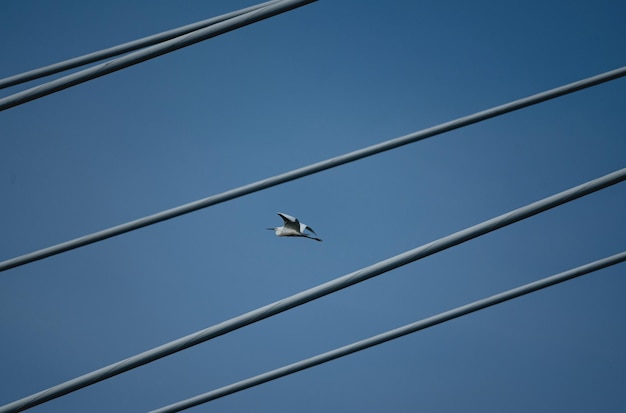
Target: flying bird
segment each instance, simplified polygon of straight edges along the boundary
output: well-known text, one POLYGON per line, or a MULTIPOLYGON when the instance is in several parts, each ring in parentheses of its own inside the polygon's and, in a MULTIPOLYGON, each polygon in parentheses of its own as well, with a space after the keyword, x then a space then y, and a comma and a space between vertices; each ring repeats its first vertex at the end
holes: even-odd
POLYGON ((318 241, 323 241, 319 238, 315 237, 303 232, 307 230, 314 234, 316 233, 311 227, 305 224, 300 223, 298 219, 292 216, 282 213, 277 214, 283 219, 284 225, 280 227, 270 228, 266 229, 275 231, 276 236, 285 236, 304 237, 318 241))

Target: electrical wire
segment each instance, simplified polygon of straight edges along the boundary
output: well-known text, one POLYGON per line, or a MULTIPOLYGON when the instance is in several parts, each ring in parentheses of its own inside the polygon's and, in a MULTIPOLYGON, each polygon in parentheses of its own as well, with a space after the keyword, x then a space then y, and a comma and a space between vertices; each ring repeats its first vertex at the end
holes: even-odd
POLYGON ((313 2, 318 0, 282 0, 258 9, 209 26, 137 51, 110 61, 80 71, 0 99, 0 111, 8 109, 70 87, 105 75, 142 62, 228 32, 313 2))
MULTIPOLYGON (((201 343, 348 287, 565 203, 626 180, 626 167, 596 179, 486 221, 286 298, 68 381, 0 407, 0 412, 16 412, 38 405, 201 343)), ((190 203, 1 262, 0 271, 6 270, 96 242, 242 196, 447 132, 567 94, 622 77, 626 74, 626 66, 617 69, 501 105, 426 129, 284 173, 190 203)), ((0 99, 0 111, 144 61, 309 3, 316 0, 275 0, 163 33, 0 80, 0 88, 28 81, 143 47, 145 49, 22 92, 0 99)), ((626 260, 626 251, 618 254, 457 308, 434 316, 209 392, 159 409, 154 412, 179 411, 299 371, 303 370, 500 303, 615 264, 626 260)))
POLYGON ((268 2, 259 4, 211 18, 174 29, 105 49, 25 72, 2 79, 0 79, 0 89, 16 85, 75 68, 146 47, 157 44, 162 42, 229 19, 261 8, 282 0, 273 0, 268 2))
POLYGON ((521 286, 453 309, 430 317, 342 347, 275 369, 253 377, 246 379, 152 411, 150 413, 168 413, 181 411, 270 381, 316 366, 416 332, 504 302, 608 267, 626 261, 626 251, 618 254, 533 282, 521 286))
POLYGON ((27 409, 128 371, 151 362, 291 309, 301 305, 410 263, 519 221, 626 180, 626 168, 619 170, 527 205, 421 246, 288 297, 265 306, 149 350, 26 397, 0 407, 0 413, 15 412, 27 409))
POLYGON ((215 195, 163 211, 83 236, 0 262, 0 272, 78 248, 116 236, 237 198, 265 189, 352 162, 412 143, 479 122, 577 91, 622 77, 626 75, 626 66, 558 87, 553 89, 510 102, 403 136, 296 169, 215 195))

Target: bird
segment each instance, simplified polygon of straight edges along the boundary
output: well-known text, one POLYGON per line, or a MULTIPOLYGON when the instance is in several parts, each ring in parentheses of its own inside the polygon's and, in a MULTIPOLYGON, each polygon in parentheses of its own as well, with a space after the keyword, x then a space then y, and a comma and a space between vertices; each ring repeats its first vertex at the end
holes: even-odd
POLYGON ((283 236, 304 237, 321 242, 322 240, 320 238, 312 236, 308 234, 304 233, 304 231, 308 230, 312 233, 317 235, 313 229, 309 226, 305 224, 298 222, 300 221, 296 218, 287 214, 281 213, 277 214, 283 219, 284 225, 280 227, 270 228, 266 229, 275 231, 275 235, 280 237, 283 236))

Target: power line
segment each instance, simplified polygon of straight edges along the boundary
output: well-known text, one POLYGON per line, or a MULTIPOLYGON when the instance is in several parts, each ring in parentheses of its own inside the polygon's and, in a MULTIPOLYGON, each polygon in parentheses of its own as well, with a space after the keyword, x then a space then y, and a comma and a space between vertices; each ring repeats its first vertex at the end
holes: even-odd
POLYGON ((404 336, 504 302, 572 279, 626 261, 626 251, 534 282, 532 282, 521 286, 453 309, 433 316, 348 345, 264 373, 217 389, 152 411, 151 413, 163 413, 178 412, 240 391, 286 376, 366 349, 404 336))
POLYGON ((104 380, 217 337, 327 295, 441 251, 542 212, 626 180, 626 168, 619 170, 496 217, 382 261, 252 311, 170 342, 47 389, 0 407, 0 413, 15 412, 27 409, 104 380))
POLYGON ((229 19, 267 6, 282 0, 273 0, 268 2, 259 4, 194 23, 164 32, 95 52, 74 58, 5 78, 0 80, 0 89, 16 85, 95 62, 153 45, 229 19))
POLYGON ((316 1, 317 0, 281 0, 251 12, 241 15, 232 18, 152 46, 78 72, 0 99, 0 111, 8 109, 50 94, 122 69, 222 34, 316 1))
POLYGON ((246 185, 215 195, 147 216, 26 254, 0 262, 0 272, 113 237, 211 206, 329 169, 374 155, 488 119, 517 110, 596 85, 625 76, 626 66, 581 80, 501 105, 409 134, 316 163, 246 185))
MULTIPOLYGON (((0 407, 0 412, 21 410, 32 407, 166 356, 355 284, 523 219, 626 179, 626 168, 613 173, 456 233, 282 300, 119 362, 4 406, 0 407), (11 410, 14 404, 24 402, 18 406, 11 410)), ((603 74, 541 93, 411 134, 362 149, 175 208, 0 263, 1 271, 57 254, 238 197, 395 148, 563 95, 624 76, 626 71, 624 67, 603 74)), ((449 311, 405 326, 233 384, 157 410, 158 412, 185 409, 332 360, 488 307, 626 260, 626 251, 616 255, 449 311)), ((0 100, 0 111, 100 76, 234 29, 229 28, 200 40, 195 39, 198 33, 185 36, 183 40, 194 38, 194 42, 156 54, 157 45, 141 59, 117 68, 117 63, 133 55, 140 56, 144 51, 98 66, 104 71, 92 76, 94 68, 82 71, 84 78, 68 76, 55 81, 0 100), (22 95, 23 101, 3 107, 7 100, 22 95)), ((99 52, 22 74, 27 75, 95 55, 159 36, 155 35, 99 52)), ((283 2, 275 0, 235 12, 241 17, 243 10, 255 9, 283 2)), ((237 29, 260 19, 238 24, 237 29)), ((292 9, 316 0, 291 2, 302 3, 292 9)), ((0 80, 0 88, 7 87, 1 83, 8 79, 0 80)), ((111 55, 87 62, 88 63, 105 58, 111 55)), ((181 39, 173 39, 180 44, 181 39)))

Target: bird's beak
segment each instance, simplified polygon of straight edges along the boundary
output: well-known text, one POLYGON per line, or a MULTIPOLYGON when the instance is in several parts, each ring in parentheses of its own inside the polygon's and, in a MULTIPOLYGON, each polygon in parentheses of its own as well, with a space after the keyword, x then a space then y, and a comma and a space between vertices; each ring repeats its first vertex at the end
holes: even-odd
POLYGON ((265 228, 268 230, 275 230, 275 228, 265 228))

